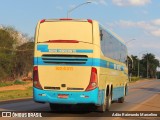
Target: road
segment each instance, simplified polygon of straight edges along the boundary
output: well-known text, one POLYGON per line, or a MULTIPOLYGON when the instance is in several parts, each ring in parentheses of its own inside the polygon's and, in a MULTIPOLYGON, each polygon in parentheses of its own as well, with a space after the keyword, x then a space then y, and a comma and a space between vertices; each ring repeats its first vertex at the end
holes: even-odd
MULTIPOLYGON (((152 111, 160 111, 160 103, 159 105, 160 97, 160 80, 142 80, 134 83, 130 83, 129 90, 129 92, 125 99, 125 102, 123 103, 115 103, 117 102, 112 103, 110 111, 152 111)), ((30 100, 15 102, 4 103, 0 103, 0 111, 46 111, 50 112, 50 109, 48 104, 43 104, 35 103, 31 98, 30 100)), ((76 111, 75 113, 76 108, 75 107, 65 112, 59 112, 53 113, 51 114, 57 117, 65 117, 67 116, 69 120, 69 117, 80 117, 78 116, 86 117, 90 117, 94 116, 101 117, 106 116, 107 112, 103 113, 96 112, 91 110, 82 112, 76 111)), ((79 110, 82 109, 86 110, 86 108, 80 107, 79 110)))

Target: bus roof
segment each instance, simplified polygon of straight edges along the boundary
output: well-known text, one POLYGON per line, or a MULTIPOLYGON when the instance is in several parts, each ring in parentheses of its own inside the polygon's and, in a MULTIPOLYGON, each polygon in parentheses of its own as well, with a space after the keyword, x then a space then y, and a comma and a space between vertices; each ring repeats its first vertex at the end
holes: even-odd
POLYGON ((46 21, 46 22, 59 21, 78 21, 87 22, 87 21, 91 23, 92 23, 93 20, 89 19, 79 19, 65 18, 61 18, 59 19, 44 19, 40 20, 40 23, 42 23, 46 21))
MULTIPOLYGON (((40 23, 42 23, 46 21, 46 22, 59 21, 78 21, 87 22, 88 20, 89 23, 93 23, 92 22, 97 20, 85 19, 79 19, 65 18, 61 18, 59 19, 44 19, 40 20, 40 23)), ((99 24, 100 26, 112 35, 113 35, 113 37, 117 38, 120 42, 126 46, 125 42, 122 38, 112 31, 108 29, 105 28, 107 27, 102 26, 104 25, 99 24)))

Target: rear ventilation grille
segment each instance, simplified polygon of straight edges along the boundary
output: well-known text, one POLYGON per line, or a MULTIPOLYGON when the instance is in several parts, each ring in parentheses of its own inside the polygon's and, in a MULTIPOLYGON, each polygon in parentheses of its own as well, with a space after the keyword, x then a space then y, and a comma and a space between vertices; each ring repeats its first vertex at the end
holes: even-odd
POLYGON ((44 54, 43 56, 42 54, 42 59, 44 63, 55 64, 85 64, 87 62, 88 58, 88 56, 86 55, 62 55, 56 54, 58 55, 52 54, 44 54))
POLYGON ((60 90, 60 87, 53 87, 45 86, 44 89, 49 89, 56 90, 60 90))

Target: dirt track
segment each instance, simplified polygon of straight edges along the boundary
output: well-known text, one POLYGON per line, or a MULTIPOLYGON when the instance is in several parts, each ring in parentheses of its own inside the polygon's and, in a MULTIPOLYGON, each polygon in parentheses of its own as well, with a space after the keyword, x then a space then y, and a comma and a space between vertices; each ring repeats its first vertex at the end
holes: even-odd
POLYGON ((31 81, 29 84, 21 85, 14 85, 10 86, 0 87, 0 91, 14 90, 23 90, 27 89, 27 88, 32 86, 33 84, 31 81))

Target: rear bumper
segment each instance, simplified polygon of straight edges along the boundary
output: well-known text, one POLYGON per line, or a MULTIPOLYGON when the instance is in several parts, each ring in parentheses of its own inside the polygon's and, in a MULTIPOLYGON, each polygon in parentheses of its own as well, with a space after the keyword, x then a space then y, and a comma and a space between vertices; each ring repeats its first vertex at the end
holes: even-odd
POLYGON ((64 104, 93 104, 97 105, 101 104, 99 100, 98 99, 98 95, 99 91, 98 88, 95 89, 91 91, 79 92, 72 92, 66 91, 68 92, 58 91, 54 91, 42 90, 35 88, 33 88, 34 96, 34 101, 37 102, 45 102, 49 103, 64 104), (69 96, 69 97, 65 99, 63 98, 58 98, 58 94, 68 94, 69 96), (88 96, 89 97, 84 97, 84 96, 88 96))

